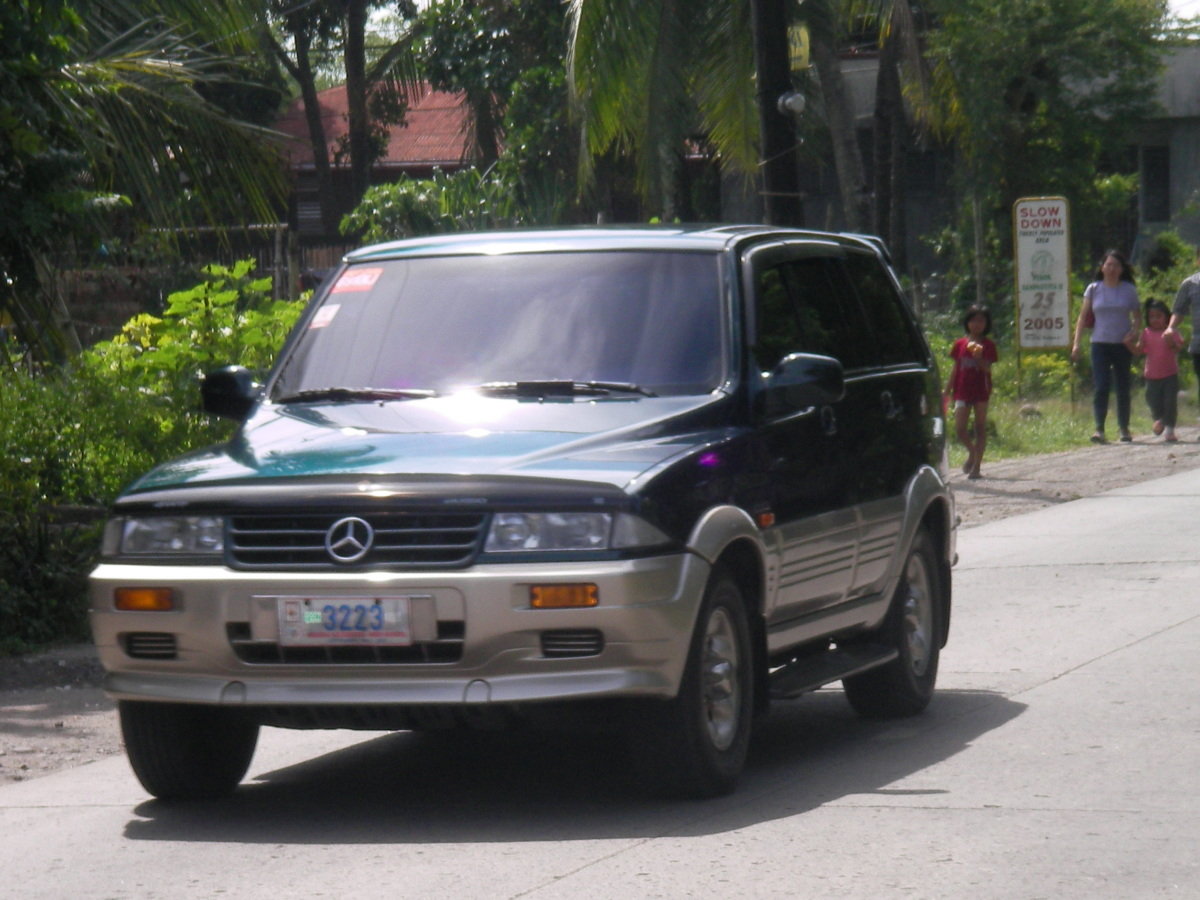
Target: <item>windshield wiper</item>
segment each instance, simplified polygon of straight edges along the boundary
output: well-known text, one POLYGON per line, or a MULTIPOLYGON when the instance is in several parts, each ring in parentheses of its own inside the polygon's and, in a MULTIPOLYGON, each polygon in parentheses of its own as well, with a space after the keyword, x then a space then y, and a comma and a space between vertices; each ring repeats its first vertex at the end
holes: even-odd
POLYGON ((488 393, 505 393, 523 397, 567 396, 582 395, 603 395, 611 393, 633 393, 648 397, 656 397, 655 393, 633 383, 626 382, 602 381, 538 380, 540 381, 502 381, 485 383, 478 386, 478 390, 488 393))
POLYGON ((330 387, 326 388, 302 390, 282 396, 275 401, 280 404, 329 400, 334 401, 360 401, 419 399, 437 396, 437 392, 430 389, 399 389, 330 387))

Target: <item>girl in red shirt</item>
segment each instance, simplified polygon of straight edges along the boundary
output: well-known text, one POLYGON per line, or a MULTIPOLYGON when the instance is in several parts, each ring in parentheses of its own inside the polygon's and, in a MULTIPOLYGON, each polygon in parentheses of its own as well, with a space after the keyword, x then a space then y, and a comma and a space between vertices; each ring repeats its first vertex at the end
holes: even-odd
POLYGON ((996 345, 986 336, 993 326, 990 312, 986 307, 972 306, 965 313, 963 323, 966 336, 955 341, 950 353, 954 363, 945 391, 946 396, 953 401, 954 420, 958 439, 969 452, 962 471, 972 479, 981 478, 980 467, 986 445, 986 425, 988 404, 992 388, 991 367, 998 359, 996 345), (970 427, 972 410, 974 414, 973 428, 970 427))

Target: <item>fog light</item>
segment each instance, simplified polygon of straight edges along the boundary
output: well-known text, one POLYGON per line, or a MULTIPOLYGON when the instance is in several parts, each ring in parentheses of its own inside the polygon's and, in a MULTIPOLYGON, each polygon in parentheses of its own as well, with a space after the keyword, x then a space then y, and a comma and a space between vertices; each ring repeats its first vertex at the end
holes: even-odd
POLYGON ((549 609, 554 608, 573 608, 594 607, 598 605, 598 589, 596 584, 577 584, 547 585, 532 586, 530 590, 530 601, 533 608, 549 609))
POLYGON ((117 610, 128 611, 169 611, 174 609, 173 592, 171 588, 117 588, 114 592, 114 605, 117 610))

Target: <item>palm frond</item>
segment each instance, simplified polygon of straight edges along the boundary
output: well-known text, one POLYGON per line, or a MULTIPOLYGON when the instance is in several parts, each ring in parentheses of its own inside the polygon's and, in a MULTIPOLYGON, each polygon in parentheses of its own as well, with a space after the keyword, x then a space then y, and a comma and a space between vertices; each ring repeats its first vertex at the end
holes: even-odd
POLYGON ((246 221, 272 219, 283 189, 273 132, 234 119, 201 96, 195 86, 227 79, 236 59, 198 51, 186 41, 181 29, 153 21, 144 21, 119 32, 89 33, 92 44, 77 48, 77 61, 62 68, 45 92, 46 103, 56 109, 89 160, 97 189, 128 192, 138 212, 159 225, 178 225, 179 208, 172 201, 179 196, 181 184, 192 187, 190 197, 200 217, 212 222, 219 212, 210 195, 240 198, 246 221))
POLYGON ((700 31, 702 38, 698 59, 704 60, 695 75, 695 89, 705 131, 724 163, 734 170, 748 175, 758 171, 758 113, 755 95, 755 80, 750 19, 749 0, 734 0, 732 11, 727 2, 708 2, 706 11, 708 22, 700 31))
POLYGON ((723 156, 741 168, 752 169, 755 160, 754 141, 756 134, 747 0, 734 0, 732 15, 730 2, 697 0, 570 0, 569 85, 574 109, 582 124, 585 146, 581 158, 582 176, 588 176, 591 157, 613 148, 634 150, 640 191, 646 197, 662 197, 673 156, 682 153, 685 138, 704 128, 723 156))

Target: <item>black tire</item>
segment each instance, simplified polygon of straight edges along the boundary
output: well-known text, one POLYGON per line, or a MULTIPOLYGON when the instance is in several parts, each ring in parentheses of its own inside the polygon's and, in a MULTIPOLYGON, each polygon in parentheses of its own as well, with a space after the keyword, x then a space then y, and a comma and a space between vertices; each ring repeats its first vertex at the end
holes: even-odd
POLYGON ((873 718, 895 718, 915 715, 927 707, 934 694, 941 646, 940 631, 946 599, 934 544, 927 532, 921 530, 909 550, 887 618, 874 638, 876 642, 895 647, 899 655, 895 660, 883 666, 843 680, 844 691, 851 705, 860 715, 873 718))
POLYGON ((121 728, 128 758, 138 780, 149 793, 162 800, 194 800, 226 797, 232 793, 246 773, 255 750, 259 727, 233 711, 201 705, 123 701, 118 704, 121 728))
POLYGON ((734 789, 743 768, 749 744, 754 708, 753 652, 745 602, 740 588, 729 574, 718 570, 710 577, 694 631, 679 693, 672 701, 649 703, 642 710, 629 736, 633 757, 650 789, 661 795, 699 799, 723 795, 734 789))

